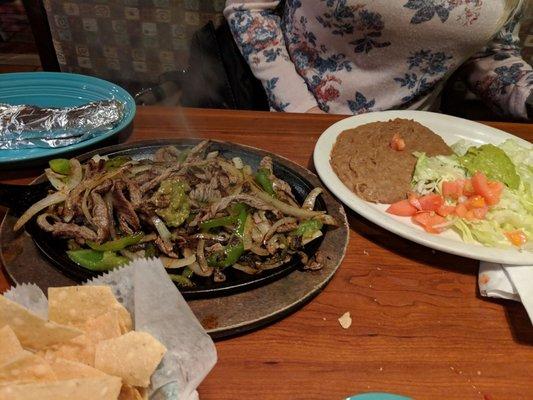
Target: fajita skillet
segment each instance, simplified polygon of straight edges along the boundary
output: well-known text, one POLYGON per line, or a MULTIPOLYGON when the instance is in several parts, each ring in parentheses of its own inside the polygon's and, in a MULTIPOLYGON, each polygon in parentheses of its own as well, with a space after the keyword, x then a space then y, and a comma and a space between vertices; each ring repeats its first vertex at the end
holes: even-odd
MULTIPOLYGON (((260 286, 278 279, 301 267, 298 257, 294 257, 291 261, 275 269, 265 271, 261 274, 251 275, 229 268, 225 272, 227 278, 225 282, 215 283, 207 278, 195 277, 195 287, 180 290, 186 298, 213 297, 223 295, 228 295, 260 286)), ((297 170, 304 170, 289 161, 261 150, 246 146, 232 143, 217 141, 210 141, 209 151, 218 150, 221 155, 229 159, 237 156, 255 169, 263 156, 270 155, 274 160, 274 173, 279 177, 289 183, 299 204, 316 185, 311 183, 304 175, 297 170)), ((66 240, 55 238, 40 229, 34 218, 26 224, 25 228, 43 255, 58 269, 64 274, 77 282, 81 282, 98 274, 82 267, 70 260, 66 254, 66 240)), ((182 149, 193 146, 198 143, 199 139, 178 139, 172 140, 147 141, 108 147, 81 155, 77 158, 83 162, 96 154, 112 156, 125 155, 135 159, 150 158, 160 147, 172 145, 182 149)), ((51 187, 42 176, 35 182, 41 182, 34 185, 0 185, 0 204, 11 208, 10 213, 21 213, 35 202, 45 196, 47 192, 51 187)), ((338 213, 339 205, 334 201, 327 206, 321 196, 317 199, 316 210, 326 210, 340 221, 341 226, 345 226, 345 218, 344 213, 338 213)), ((308 255, 314 254, 322 243, 323 237, 308 244, 304 250, 308 255)))

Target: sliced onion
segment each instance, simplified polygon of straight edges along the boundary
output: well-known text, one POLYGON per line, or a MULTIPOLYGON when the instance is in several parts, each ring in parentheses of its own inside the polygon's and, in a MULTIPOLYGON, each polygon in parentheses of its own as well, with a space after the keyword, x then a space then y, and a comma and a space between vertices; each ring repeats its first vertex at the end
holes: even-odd
POLYGON ((88 207, 88 198, 90 191, 86 190, 83 195, 81 204, 81 208, 84 215, 87 220, 90 224, 94 225, 93 219, 91 215, 90 214, 88 207))
POLYGON ((214 269, 210 267, 205 271, 202 270, 199 265, 198 262, 195 262, 187 266, 196 274, 196 275, 204 277, 208 277, 212 275, 214 271, 214 269))
POLYGON ((276 221, 266 233, 263 238, 263 242, 267 242, 276 232, 279 227, 285 224, 290 223, 296 222, 296 219, 293 217, 285 217, 276 221))
MULTIPOLYGON (((189 267, 188 268, 192 270, 196 275, 204 277, 208 277, 212 275, 214 269, 209 267, 204 271, 199 265, 196 261, 187 266, 189 267)), ((189 248, 186 248, 182 250, 185 257, 188 257, 192 255, 195 255, 193 250, 189 248)))
POLYGON ((307 196, 302 206, 303 209, 312 210, 314 209, 315 204, 317 197, 323 192, 322 188, 314 188, 307 196))
POLYGON ((254 244, 250 247, 250 251, 257 255, 262 256, 268 256, 269 254, 269 252, 264 248, 254 244))
POLYGON ((196 255, 192 254, 190 256, 178 259, 163 256, 159 256, 165 268, 170 269, 174 269, 183 268, 187 266, 191 267, 191 264, 195 263, 196 259, 196 255))
POLYGON ((322 236, 323 235, 322 231, 318 230, 317 229, 310 237, 304 238, 302 240, 302 244, 305 245, 318 238, 322 236))
POLYGON ((242 170, 244 175, 247 176, 251 176, 252 174, 252 169, 250 165, 244 165, 243 169, 242 170))
POLYGON ((242 184, 237 184, 234 189, 228 194, 231 196, 235 196, 241 194, 242 190, 242 184))
POLYGON ((244 164, 241 158, 239 157, 235 157, 231 159, 235 167, 236 168, 240 170, 243 169, 244 165, 244 164))
POLYGON ((244 227, 243 242, 243 246, 245 251, 250 249, 253 243, 252 237, 252 233, 253 227, 254 226, 253 219, 251 215, 248 215, 245 222, 244 227))
POLYGON ((263 236, 267 234, 271 227, 270 223, 267 221, 265 220, 255 225, 258 230, 263 236))
POLYGON ((141 165, 135 166, 131 168, 130 172, 132 175, 136 175, 142 172, 144 172, 153 169, 153 165, 149 165, 145 164, 146 165, 141 165))
POLYGON ((69 159, 70 171, 69 175, 64 175, 54 172, 52 169, 48 168, 45 169, 45 174, 52 185, 56 190, 61 191, 66 191, 67 193, 80 183, 82 179, 82 173, 83 169, 81 165, 77 159, 69 159))
POLYGON ((68 176, 66 181, 65 190, 69 192, 77 186, 79 185, 82 180, 83 174, 83 169, 80 163, 77 159, 74 158, 69 160, 70 166, 70 172, 68 176))
POLYGON ((98 153, 91 158, 95 163, 99 163, 100 160, 102 160, 106 161, 110 158, 107 156, 100 156, 98 153))
POLYGON ((302 251, 298 251, 297 253, 300 258, 300 260, 303 265, 307 265, 309 259, 308 255, 304 252, 302 251))
POLYGON ((131 260, 134 260, 138 258, 141 258, 141 255, 138 254, 125 249, 119 251, 120 254, 131 260))
POLYGON ((207 154, 205 158, 208 159, 213 159, 217 157, 219 153, 219 151, 212 151, 207 154))
POLYGON ((196 254, 199 266, 202 271, 202 272, 207 273, 209 270, 205 257, 205 252, 204 254, 205 248, 205 240, 201 238, 198 242, 197 247, 196 254))
POLYGON ((287 255, 284 259, 273 262, 268 262, 258 265, 258 268, 262 270, 268 270, 276 268, 288 262, 292 257, 291 255, 287 255))
POLYGON ((57 191, 61 190, 66 186, 65 182, 61 179, 63 179, 67 176, 59 174, 48 168, 45 169, 45 174, 48 180, 57 191))
POLYGON ((170 244, 172 235, 162 220, 157 216, 152 216, 151 220, 155 227, 159 235, 162 239, 164 241, 170 244))
POLYGON ((151 234, 144 235, 140 241, 139 243, 145 243, 156 240, 157 239, 157 235, 154 233, 149 233, 151 234))
POLYGON ((236 263, 232 265, 233 268, 251 275, 256 274, 260 272, 260 270, 252 268, 252 267, 245 265, 243 265, 236 263))
POLYGON ((15 232, 18 230, 35 215, 44 209, 52 205, 64 202, 66 198, 66 194, 62 192, 55 192, 40 200, 34 204, 27 210, 23 214, 17 221, 13 228, 15 232))
MULTIPOLYGON (((267 193, 259 189, 255 188, 254 192, 257 197, 262 200, 266 203, 271 205, 282 212, 282 213, 303 219, 307 219, 316 218, 324 215, 325 211, 317 211, 307 210, 289 205, 271 196, 267 193)), ((255 184, 251 187, 254 188, 255 184)))
POLYGON ((228 174, 234 176, 240 181, 242 180, 242 173, 231 163, 222 160, 218 160, 218 162, 221 168, 228 174))

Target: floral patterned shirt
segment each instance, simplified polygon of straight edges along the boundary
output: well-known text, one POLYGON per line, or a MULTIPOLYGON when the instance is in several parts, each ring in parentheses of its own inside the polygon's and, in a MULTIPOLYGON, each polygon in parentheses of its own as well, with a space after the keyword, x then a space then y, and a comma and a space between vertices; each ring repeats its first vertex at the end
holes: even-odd
POLYGON ((446 79, 461 65, 465 65, 470 88, 498 113, 527 119, 525 103, 533 88, 533 72, 531 67, 520 58, 517 34, 517 25, 522 5, 503 21, 505 0, 286 0, 280 13, 278 1, 263 2, 257 1, 228 0, 224 12, 236 41, 256 77, 262 81, 272 109, 277 111, 304 112, 316 106, 329 113, 351 114, 390 109, 434 109, 438 104, 439 94, 446 79), (504 26, 497 34, 498 26, 504 26))

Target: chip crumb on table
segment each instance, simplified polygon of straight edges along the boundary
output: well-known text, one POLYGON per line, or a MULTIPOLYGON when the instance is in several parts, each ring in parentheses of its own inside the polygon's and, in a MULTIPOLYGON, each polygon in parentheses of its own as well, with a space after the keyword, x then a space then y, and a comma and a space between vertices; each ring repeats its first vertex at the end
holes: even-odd
POLYGON ((342 327, 342 328, 347 329, 351 326, 352 322, 352 321, 349 310, 340 317, 338 319, 339 322, 342 327))

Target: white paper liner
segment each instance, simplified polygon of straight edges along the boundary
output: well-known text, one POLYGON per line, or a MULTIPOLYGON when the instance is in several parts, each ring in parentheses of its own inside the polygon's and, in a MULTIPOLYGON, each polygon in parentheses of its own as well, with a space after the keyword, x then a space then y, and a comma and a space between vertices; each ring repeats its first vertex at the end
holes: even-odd
POLYGON ((46 297, 42 290, 37 285, 24 283, 12 288, 3 294, 8 299, 15 302, 31 311, 43 319, 48 319, 48 302, 46 297))
MULTIPOLYGON (((120 303, 129 311, 134 321, 135 330, 148 332, 166 346, 167 351, 162 361, 152 376, 149 392, 150 397, 155 400, 185 400, 198 398, 195 390, 216 363, 217 357, 215 345, 194 315, 184 299, 169 278, 160 259, 138 259, 125 266, 88 281, 87 285, 109 285, 120 303)), ((40 288, 33 284, 22 284, 9 290, 3 295, 46 319, 48 306, 46 297, 40 288)))

